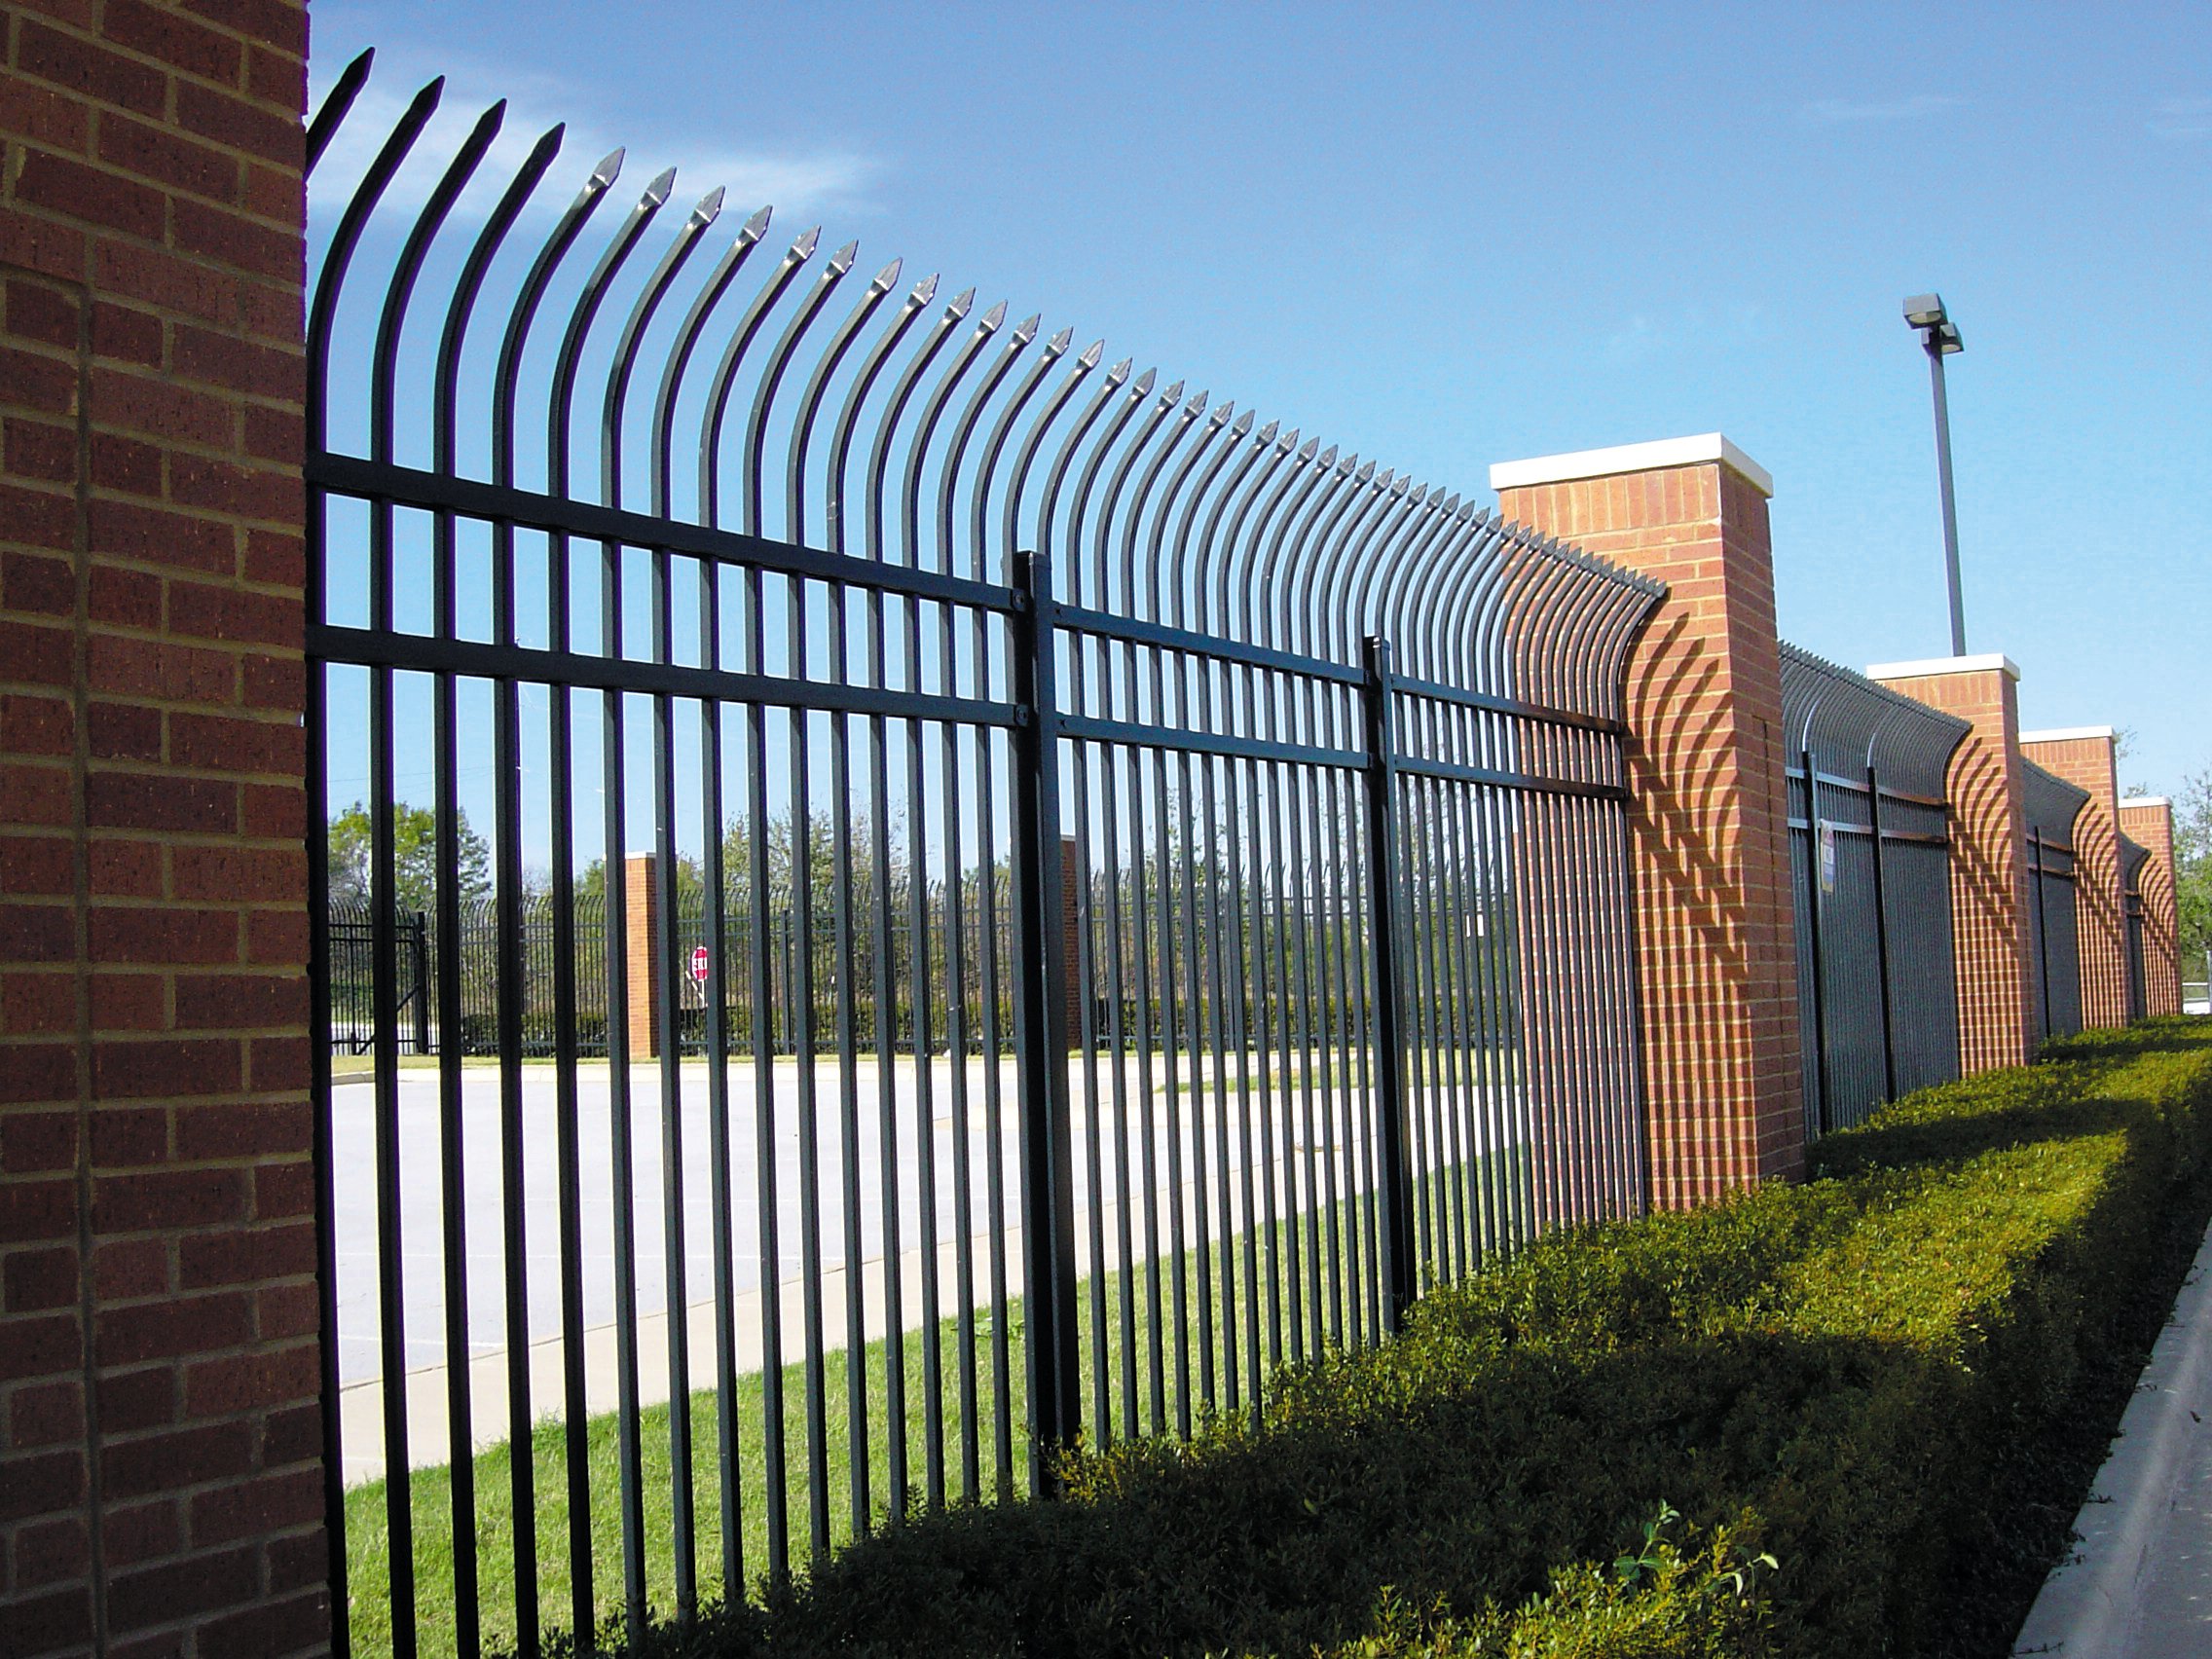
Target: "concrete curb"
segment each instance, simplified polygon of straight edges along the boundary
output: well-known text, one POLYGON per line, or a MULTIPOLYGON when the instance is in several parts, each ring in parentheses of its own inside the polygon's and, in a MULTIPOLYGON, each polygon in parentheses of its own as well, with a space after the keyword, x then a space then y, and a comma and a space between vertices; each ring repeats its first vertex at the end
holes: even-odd
POLYGON ((2122 1654, 2137 1621, 2144 1569, 2170 1515, 2177 1490, 2195 1459, 2212 1442, 2212 1228, 2207 1233, 2122 1419, 2111 1452, 2073 1525, 2081 1543, 2049 1575, 2012 1646, 2012 1655, 2064 1655, 2068 1659, 2122 1654))

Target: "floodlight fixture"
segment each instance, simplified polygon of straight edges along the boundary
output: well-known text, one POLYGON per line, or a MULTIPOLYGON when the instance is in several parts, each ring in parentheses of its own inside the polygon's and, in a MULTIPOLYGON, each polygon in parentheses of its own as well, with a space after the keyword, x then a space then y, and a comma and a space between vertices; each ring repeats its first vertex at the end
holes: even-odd
POLYGON ((1938 294, 1934 292, 1906 297, 1902 307, 1905 321, 1918 332, 1930 360, 1953 654, 1964 657, 1966 647, 1943 357, 1963 350, 1963 340, 1938 294))

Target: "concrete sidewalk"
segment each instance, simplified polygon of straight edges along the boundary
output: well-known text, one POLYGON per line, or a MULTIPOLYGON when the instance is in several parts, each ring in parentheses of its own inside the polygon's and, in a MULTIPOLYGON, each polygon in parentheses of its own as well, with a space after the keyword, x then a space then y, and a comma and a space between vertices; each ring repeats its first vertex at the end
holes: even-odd
POLYGON ((2013 1646, 2014 1655, 2063 1655, 2065 1659, 2201 1659, 2212 1656, 2212 1230, 2208 1232, 2122 1420, 2112 1450, 2073 1526, 2081 1543, 2047 1579, 2013 1646))

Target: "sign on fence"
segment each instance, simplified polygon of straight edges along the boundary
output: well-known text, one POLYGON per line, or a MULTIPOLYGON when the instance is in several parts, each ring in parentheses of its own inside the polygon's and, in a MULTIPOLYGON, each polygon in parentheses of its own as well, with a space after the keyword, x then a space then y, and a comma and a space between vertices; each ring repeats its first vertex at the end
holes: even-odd
POLYGON ((710 953, 706 946, 700 945, 692 950, 690 960, 690 976, 693 980, 703 985, 709 977, 710 970, 710 953))

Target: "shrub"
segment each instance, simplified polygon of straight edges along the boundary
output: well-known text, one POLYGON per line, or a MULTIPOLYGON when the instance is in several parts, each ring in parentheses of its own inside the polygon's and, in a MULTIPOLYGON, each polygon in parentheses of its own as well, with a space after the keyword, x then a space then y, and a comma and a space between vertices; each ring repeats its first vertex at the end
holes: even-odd
POLYGON ((1997 1471, 2065 1408, 2126 1286, 2144 1273, 2167 1201, 2201 1165, 2212 1129, 2212 1024, 2169 1020, 2053 1044, 2045 1062, 1925 1091, 1821 1144, 1805 1185, 1766 1188, 1705 1211, 1567 1232, 1420 1304, 1398 1341, 1278 1376, 1260 1427, 1227 1417, 1188 1445, 1150 1441, 1067 1459, 1064 1500, 950 1511, 866 1540, 762 1608, 726 1608, 657 1639, 673 1653, 1340 1654, 1811 1655, 1937 1651, 1959 1628, 1954 1603, 2009 1524, 1997 1471))

